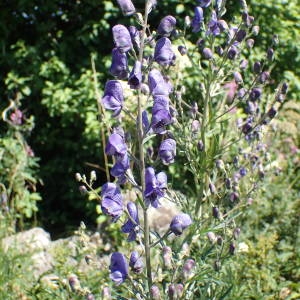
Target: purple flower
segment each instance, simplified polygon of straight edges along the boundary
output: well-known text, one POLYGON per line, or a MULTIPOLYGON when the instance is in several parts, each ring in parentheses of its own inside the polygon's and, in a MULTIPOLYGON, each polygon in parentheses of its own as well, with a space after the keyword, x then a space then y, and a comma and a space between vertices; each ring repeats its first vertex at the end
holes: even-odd
POLYGON ((172 122, 172 117, 169 110, 163 109, 162 109, 155 112, 156 113, 152 112, 151 127, 152 128, 154 133, 158 134, 162 134, 166 133, 166 129, 165 126, 171 124, 172 122))
POLYGON ((129 28, 128 28, 131 38, 131 39, 136 47, 139 49, 140 45, 140 33, 138 29, 134 26, 129 26, 129 28))
POLYGON ((150 92, 153 96, 162 95, 168 96, 171 92, 172 91, 172 87, 170 83, 166 82, 160 71, 156 69, 154 69, 150 71, 148 77, 148 81, 150 92))
POLYGON ((167 188, 167 177, 165 173, 161 172, 156 175, 154 170, 152 167, 148 167, 145 171, 145 184, 146 186, 144 194, 147 207, 150 203, 154 208, 156 208, 160 205, 159 200, 159 199, 163 197, 165 193, 165 189, 167 188))
POLYGON ((128 83, 131 89, 139 89, 140 86, 142 81, 142 65, 140 61, 136 61, 132 70, 129 77, 128 83))
POLYGON ((165 165, 167 165, 174 162, 174 158, 176 154, 176 141, 173 139, 169 139, 171 138, 164 140, 160 145, 158 154, 160 158, 165 165))
POLYGON ((124 16, 128 16, 133 15, 136 11, 136 10, 131 0, 117 0, 118 3, 121 9, 124 16))
POLYGON ((262 92, 261 88, 255 87, 251 90, 250 94, 250 98, 253 102, 254 101, 260 98, 262 93, 262 92))
POLYGON ((211 18, 209 22, 208 23, 208 29, 207 34, 211 34, 215 36, 219 35, 221 32, 218 21, 216 12, 214 11, 212 11, 211 18))
POLYGON ((228 59, 232 60, 235 59, 236 55, 237 57, 238 51, 238 50, 236 46, 234 45, 232 45, 229 49, 227 55, 228 59))
POLYGON ((126 79, 128 76, 128 62, 126 53, 123 53, 118 50, 118 48, 114 48, 112 51, 112 63, 109 71, 111 74, 119 79, 126 79))
POLYGON ((241 29, 237 31, 236 34, 236 41, 241 42, 242 42, 242 41, 246 36, 246 31, 242 29, 241 29))
POLYGON ((176 20, 173 16, 169 15, 168 15, 161 20, 157 30, 158 34, 162 35, 163 36, 169 36, 174 29, 176 25, 176 20))
POLYGON ((23 116, 23 112, 18 109, 16 109, 12 114, 11 112, 10 119, 12 121, 13 125, 20 125, 22 124, 23 116))
POLYGON ((192 32, 198 32, 200 31, 204 20, 203 13, 203 9, 201 7, 197 6, 194 11, 194 17, 193 17, 191 25, 193 29, 192 32))
POLYGON ((171 65, 175 61, 176 57, 172 49, 171 41, 168 38, 164 37, 158 40, 155 47, 154 56, 154 60, 158 63, 163 66, 167 66, 171 65))
POLYGON ((129 265, 134 273, 138 274, 142 273, 144 266, 143 260, 142 259, 139 255, 138 252, 134 251, 133 251, 130 256, 129 265))
POLYGON ((184 229, 185 229, 192 224, 192 221, 189 215, 184 213, 182 213, 180 214, 175 216, 172 220, 170 226, 170 230, 177 236, 182 234, 184 229))
POLYGON ((110 174, 115 177, 120 177, 125 176, 126 171, 128 170, 130 166, 130 163, 127 152, 124 156, 118 156, 116 162, 112 168, 111 167, 110 174))
POLYGON ((206 47, 206 48, 203 49, 202 53, 205 59, 209 59, 213 58, 213 54, 211 50, 211 49, 206 47))
POLYGON ((101 208, 104 214, 106 214, 112 217, 112 221, 115 222, 121 215, 123 211, 123 202, 121 192, 119 188, 113 183, 107 183, 102 186, 101 195, 102 200, 101 203, 101 208))
POLYGON ((108 140, 108 142, 105 149, 105 153, 108 155, 120 156, 124 156, 127 152, 127 145, 126 145, 123 137, 118 133, 115 133, 111 134, 108 140))
POLYGON ((119 285, 125 281, 128 276, 128 265, 125 257, 122 253, 116 252, 114 252, 111 257, 111 260, 109 268, 111 272, 110 274, 110 278, 118 285, 119 285))
POLYGON ((105 109, 114 111, 113 112, 113 117, 119 115, 122 109, 124 100, 123 91, 123 90, 122 86, 120 82, 116 80, 111 80, 106 83, 105 88, 104 95, 102 99, 102 102, 105 108, 105 109))
POLYGON ((197 0, 198 3, 200 7, 205 7, 206 8, 207 7, 211 4, 211 0, 197 0))
POLYGON ((127 205, 128 215, 129 213, 130 218, 128 218, 127 222, 121 227, 121 231, 125 233, 129 233, 128 240, 129 241, 135 241, 136 239, 137 234, 136 229, 138 227, 139 223, 138 211, 136 206, 135 203, 131 202, 130 201, 127 205))
POLYGON ((121 53, 126 52, 132 49, 133 46, 132 43, 130 34, 127 28, 123 25, 118 24, 118 25, 113 26, 112 31, 113 35, 113 39, 117 48, 118 48, 121 53))

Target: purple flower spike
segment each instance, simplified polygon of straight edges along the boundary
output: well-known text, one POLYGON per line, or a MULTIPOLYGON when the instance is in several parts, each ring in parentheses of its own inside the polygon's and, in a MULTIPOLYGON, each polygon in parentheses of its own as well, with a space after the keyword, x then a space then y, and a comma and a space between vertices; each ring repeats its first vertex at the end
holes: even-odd
POLYGON ((172 49, 171 41, 168 38, 164 37, 158 40, 155 47, 154 58, 154 60, 158 63, 163 66, 168 66, 174 63, 176 57, 172 49))
POLYGON ((116 46, 119 50, 121 53, 126 52, 132 49, 133 46, 132 43, 130 34, 127 28, 123 25, 118 24, 118 25, 113 26, 112 30, 113 36, 114 41, 116 46))
POLYGON ((193 29, 192 28, 192 32, 198 32, 200 31, 204 20, 203 13, 203 9, 201 7, 197 6, 194 11, 194 17, 193 17, 191 25, 193 29))
POLYGON ((172 87, 171 84, 167 83, 159 70, 155 69, 154 69, 150 71, 148 77, 148 81, 150 92, 153 96, 162 95, 168 96, 171 92, 172 91, 172 87))
POLYGON ((174 29, 176 25, 176 20, 173 16, 169 15, 168 15, 161 20, 157 30, 158 34, 162 35, 163 36, 169 36, 174 29))
POLYGON ((105 149, 105 153, 108 155, 123 156, 127 153, 127 147, 125 143, 124 139, 121 135, 117 133, 112 133, 114 134, 111 134, 108 140, 108 142, 105 149))
POLYGON ((101 195, 102 199, 101 204, 101 208, 104 214, 106 214, 112 217, 112 221, 114 222, 118 220, 121 215, 123 211, 123 202, 121 192, 119 188, 113 183, 107 183, 102 186, 101 195))
POLYGON ((167 177, 165 173, 161 172, 156 175, 154 170, 152 167, 148 167, 145 172, 145 181, 146 187, 144 195, 145 196, 146 204, 147 205, 151 204, 154 208, 156 208, 160 205, 159 200, 160 198, 164 196, 165 192, 165 190, 167 187, 167 177))
POLYGON ((130 256, 130 258, 129 265, 134 273, 138 274, 142 273, 144 266, 143 260, 142 259, 139 255, 138 252, 134 251, 133 251, 130 256))
POLYGON ((132 70, 129 77, 128 83, 131 89, 139 89, 140 86, 142 81, 142 65, 140 61, 136 61, 132 70))
POLYGON ((117 0, 118 3, 121 9, 124 16, 128 16, 133 15, 136 11, 136 10, 131 0, 117 0))
POLYGON ((111 260, 109 268, 111 272, 110 274, 110 278, 118 285, 122 284, 126 279, 128 276, 128 265, 125 257, 122 253, 116 252, 114 252, 111 257, 111 260))
POLYGON ((158 154, 160 158, 165 165, 167 165, 174 162, 174 158, 176 154, 176 141, 172 139, 166 139, 160 145, 158 154))
POLYGON ((120 82, 116 80, 111 80, 106 83, 105 88, 104 95, 102 99, 102 102, 105 108, 105 109, 114 111, 113 112, 113 117, 119 115, 122 109, 124 100, 123 91, 123 90, 122 86, 120 82))
POLYGON ((211 4, 211 0, 198 0, 198 2, 200 7, 205 7, 205 8, 209 6, 211 4))
POLYGON ((184 229, 185 229, 192 224, 192 221, 189 215, 184 213, 177 215, 172 219, 170 226, 170 230, 177 236, 182 234, 184 229))
POLYGON ((130 201, 127 205, 127 208, 130 218, 128 218, 127 222, 121 227, 121 231, 125 233, 129 233, 128 240, 129 241, 135 241, 136 239, 137 233, 136 228, 138 228, 139 222, 138 211, 136 206, 135 203, 131 202, 130 201))
POLYGON ((127 79, 128 75, 128 62, 126 53, 123 53, 118 50, 118 48, 114 48, 112 51, 112 63, 109 71, 111 74, 119 79, 127 79))

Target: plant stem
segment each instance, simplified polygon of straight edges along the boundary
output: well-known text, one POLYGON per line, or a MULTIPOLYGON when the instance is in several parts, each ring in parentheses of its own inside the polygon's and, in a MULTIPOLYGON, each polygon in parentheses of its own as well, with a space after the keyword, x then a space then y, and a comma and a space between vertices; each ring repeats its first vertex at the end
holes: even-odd
MULTIPOLYGON (((144 199, 145 183, 145 161, 143 145, 143 130, 142 113, 141 92, 142 91, 138 90, 138 123, 137 127, 138 133, 139 153, 140 165, 140 174, 142 190, 143 197, 144 199)), ((148 288, 149 294, 151 299, 150 290, 152 283, 151 260, 150 251, 150 235, 148 217, 147 207, 143 207, 144 223, 144 241, 146 261, 146 265, 148 288)), ((144 20, 141 38, 141 40, 138 58, 142 64, 145 41, 146 32, 148 20, 148 1, 146 0, 145 9, 144 20)))

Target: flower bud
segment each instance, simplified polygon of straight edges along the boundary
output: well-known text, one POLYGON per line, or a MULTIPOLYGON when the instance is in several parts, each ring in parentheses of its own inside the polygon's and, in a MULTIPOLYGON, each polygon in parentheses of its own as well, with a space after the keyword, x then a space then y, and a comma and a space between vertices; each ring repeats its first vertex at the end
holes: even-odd
POLYGON ((248 49, 249 49, 253 48, 254 44, 254 40, 253 39, 249 39, 246 41, 246 45, 248 49))
POLYGON ((151 286, 150 291, 151 296, 153 300, 159 300, 161 299, 160 294, 159 288, 156 285, 152 285, 154 286, 151 286))
POLYGON ((270 78, 270 73, 266 71, 265 71, 261 73, 259 78, 259 82, 263 84, 264 83, 270 78))
POLYGON ((143 260, 142 259, 139 255, 138 252, 134 251, 133 251, 130 256, 129 265, 134 273, 138 274, 142 273, 144 266, 143 260))
POLYGON ((81 287, 80 288, 80 283, 77 276, 75 274, 71 274, 68 279, 69 283, 70 286, 73 292, 74 292, 78 291, 81 287))
POLYGON ((243 83, 243 79, 241 74, 238 72, 234 72, 233 76, 234 74, 234 79, 236 83, 236 84, 240 84, 243 83))
POLYGON ((274 50, 272 48, 268 48, 267 53, 267 59, 270 61, 272 61, 274 57, 274 50))
POLYGON ((197 120, 193 120, 191 126, 192 133, 197 133, 200 129, 200 122, 197 120))
POLYGON ((91 293, 88 293, 86 296, 86 300, 95 300, 95 296, 91 293))
POLYGON ((184 230, 192 224, 192 221, 189 215, 184 213, 183 213, 176 215, 172 220, 170 226, 170 231, 177 235, 177 236, 182 234, 184 230))
POLYGON ((216 53, 220 56, 222 56, 224 52, 223 48, 220 46, 219 46, 215 47, 215 49, 216 53))
POLYGON ((271 119, 272 119, 276 116, 277 112, 277 110, 273 107, 271 107, 267 113, 267 116, 271 119))
POLYGON ((252 34, 255 36, 257 36, 259 32, 260 28, 257 24, 256 26, 253 26, 252 30, 252 34))
POLYGON ((225 178, 225 185, 227 189, 231 189, 231 182, 230 178, 225 178))
POLYGON ((117 0, 118 3, 121 9, 124 16, 128 16, 133 15, 136 11, 134 6, 131 0, 117 0))
POLYGON ((184 23, 186 27, 190 27, 191 26, 191 22, 192 22, 190 17, 189 16, 185 16, 184 23))
POLYGON ((207 235, 208 240, 213 244, 217 241, 217 239, 216 235, 212 232, 208 232, 207 235))
POLYGON ((231 243, 229 246, 229 253, 232 255, 236 254, 235 253, 236 247, 234 243, 231 243))
POLYGON ((224 162, 220 159, 219 158, 216 162, 216 166, 218 169, 223 171, 225 168, 224 162))
POLYGON ((246 89, 244 88, 242 88, 238 90, 237 93, 237 98, 241 100, 242 99, 243 99, 246 94, 246 89))
POLYGON ((247 169, 246 168, 242 168, 239 170, 239 174, 243 177, 246 176, 247 172, 247 169))
POLYGON ((251 90, 250 95, 250 100, 254 101, 259 99, 261 97, 262 93, 262 92, 261 88, 255 87, 251 90))
POLYGON ((214 218, 219 219, 220 215, 219 209, 217 207, 213 207, 212 210, 212 214, 214 218))
POLYGON ((112 299, 110 289, 109 287, 105 286, 102 291, 102 299, 105 300, 110 300, 112 299))
POLYGON ((213 58, 213 54, 210 48, 204 48, 202 52, 203 55, 205 59, 211 59, 213 58))
POLYGON ((202 140, 200 140, 199 142, 198 140, 197 146, 198 150, 202 152, 204 149, 204 144, 202 140))
POLYGON ((229 48, 227 55, 228 59, 233 60, 234 60, 238 53, 238 49, 233 45, 229 48))
POLYGON ((256 61, 253 66, 253 69, 254 73, 258 73, 256 74, 260 73, 261 69, 261 63, 258 61, 256 61))
POLYGON ((233 233, 233 237, 236 241, 237 240, 241 232, 241 229, 237 227, 237 228, 234 229, 233 233))
POLYGON ((236 192, 232 192, 230 195, 230 200, 231 202, 235 202, 239 200, 239 194, 236 192))
POLYGON ((285 95, 287 94, 288 89, 288 85, 285 81, 282 85, 281 89, 281 93, 285 95))
POLYGON ((272 42, 274 45, 278 45, 279 43, 279 39, 277 34, 276 34, 275 35, 274 34, 272 38, 272 42))
POLYGON ((92 182, 97 180, 97 178, 96 173, 93 169, 90 174, 90 181, 92 181, 92 182))
POLYGON ((213 183, 209 183, 209 188, 210 192, 212 195, 216 194, 217 190, 216 192, 216 188, 214 184, 213 183))
POLYGON ((248 64, 248 60, 244 59, 240 62, 240 66, 241 70, 245 70, 247 68, 248 64))
POLYGON ((221 246, 223 243, 223 239, 219 234, 216 239, 217 243, 217 244, 221 246))
POLYGON ((83 181, 82 180, 82 177, 80 173, 76 173, 75 175, 75 179, 79 182, 83 181))
POLYGON ((221 270, 221 262, 218 260, 217 259, 214 263, 214 268, 216 272, 217 270, 217 272, 221 270))
POLYGON ((186 280, 190 278, 193 274, 193 269, 194 269, 196 264, 194 260, 192 259, 187 259, 184 264, 183 267, 182 272, 183 270, 183 276, 185 279, 186 280))
POLYGON ((179 47, 178 45, 178 50, 181 55, 183 56, 187 54, 187 48, 184 46, 180 45, 179 47))
POLYGON ((88 192, 85 186, 83 185, 82 184, 79 188, 79 192, 83 195, 87 194, 88 192))
POLYGON ((168 295, 170 300, 175 300, 177 298, 176 295, 176 289, 175 284, 170 284, 168 288, 168 295))
POLYGON ((164 246, 162 250, 163 250, 163 259, 164 267, 167 269, 171 269, 172 267, 172 249, 169 247, 168 246, 164 246))
POLYGON ((242 41, 246 36, 246 31, 242 29, 241 29, 237 31, 236 36, 236 41, 241 42, 242 42, 242 41))

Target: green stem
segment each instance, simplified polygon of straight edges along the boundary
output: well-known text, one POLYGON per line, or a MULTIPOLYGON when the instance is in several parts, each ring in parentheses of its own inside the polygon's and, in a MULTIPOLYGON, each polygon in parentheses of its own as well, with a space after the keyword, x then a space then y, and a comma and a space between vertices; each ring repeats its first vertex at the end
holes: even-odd
MULTIPOLYGON (((141 92, 139 89, 138 94, 138 123, 137 127, 138 133, 139 153, 140 165, 140 174, 142 190, 142 194, 144 195, 145 187, 145 161, 143 145, 143 133, 142 110, 142 105, 141 92)), ((149 294, 151 299, 150 290, 152 283, 151 260, 150 251, 150 236, 148 216, 147 207, 143 207, 144 223, 144 241, 146 261, 146 267, 148 287, 149 294)), ((140 48, 138 58, 142 64, 146 33, 148 20, 148 1, 146 1, 145 8, 144 21, 141 38, 140 48)))

